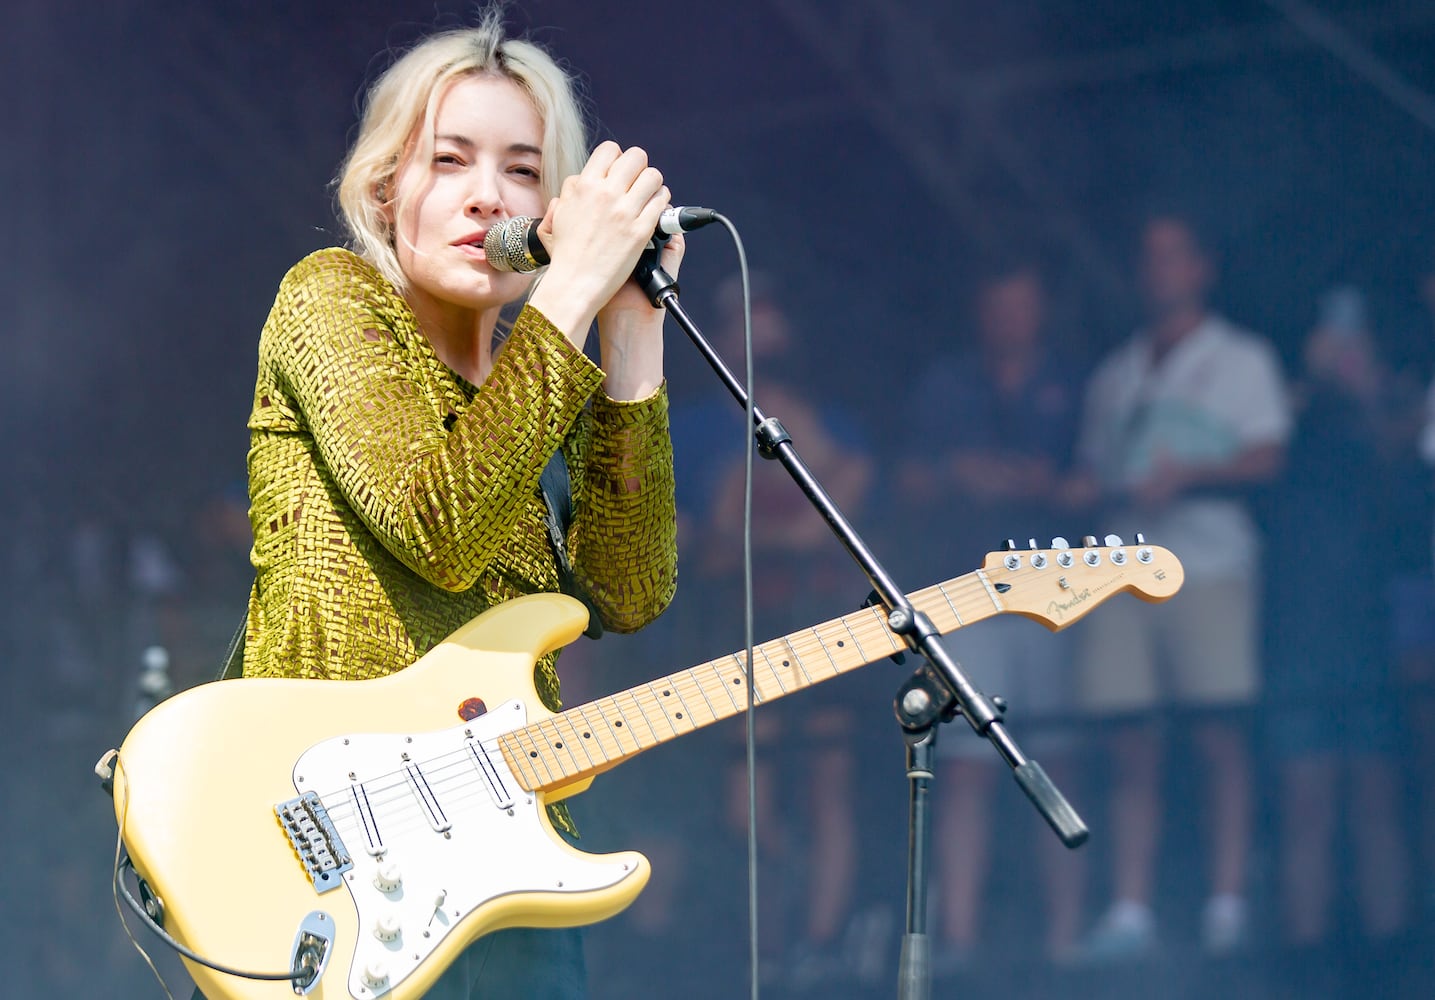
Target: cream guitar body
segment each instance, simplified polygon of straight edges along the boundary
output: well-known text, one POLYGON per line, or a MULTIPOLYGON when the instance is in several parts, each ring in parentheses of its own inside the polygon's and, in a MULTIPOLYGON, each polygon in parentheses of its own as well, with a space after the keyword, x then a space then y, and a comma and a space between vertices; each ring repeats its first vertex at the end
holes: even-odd
MULTIPOLYGON (((570 846, 550 827, 545 804, 586 788, 592 777, 652 747, 742 712, 750 699, 760 705, 906 649, 878 608, 867 608, 758 645, 749 675, 742 653, 730 654, 554 714, 544 709, 532 686, 534 660, 582 633, 588 612, 571 598, 544 593, 507 602, 476 618, 412 665, 384 679, 352 682, 246 679, 205 684, 164 701, 136 724, 119 751, 113 783, 117 818, 136 871, 162 906, 165 930, 205 959, 255 974, 316 967, 302 982, 263 981, 222 973, 185 959, 208 1000, 278 1000, 298 994, 324 1000, 420 997, 467 945, 487 932, 510 926, 577 926, 603 919, 625 908, 647 883, 650 865, 639 853, 589 855, 570 846)), ((1021 614, 1060 630, 1119 593, 1161 602, 1179 591, 1184 571, 1169 550, 1108 535, 1107 546, 1071 547, 1058 538, 1050 550, 991 552, 982 568, 909 596, 942 634, 1002 613, 1021 614)))
MULTIPOLYGON (((307 995, 321 1000, 420 997, 464 947, 486 932, 509 926, 573 926, 600 920, 625 908, 645 885, 651 869, 639 853, 597 856, 575 850, 552 829, 543 804, 559 795, 522 789, 495 745, 497 736, 548 715, 533 690, 533 661, 549 649, 575 639, 586 623, 586 610, 565 597, 541 595, 506 604, 479 618, 405 670, 380 680, 353 682, 248 679, 202 685, 163 703, 137 723, 121 748, 115 784, 116 810, 135 866, 163 905, 167 930, 201 955, 247 971, 276 972, 292 967, 300 937, 325 942, 322 972, 307 995), (312 792, 319 802, 291 804, 287 822, 274 809, 312 792), (303 844, 322 856, 308 868, 300 861, 303 844), (488 711, 465 722, 477 708, 476 698, 488 711)), ((209 1000, 275 1000, 296 995, 290 983, 245 980, 186 963, 209 1000)))

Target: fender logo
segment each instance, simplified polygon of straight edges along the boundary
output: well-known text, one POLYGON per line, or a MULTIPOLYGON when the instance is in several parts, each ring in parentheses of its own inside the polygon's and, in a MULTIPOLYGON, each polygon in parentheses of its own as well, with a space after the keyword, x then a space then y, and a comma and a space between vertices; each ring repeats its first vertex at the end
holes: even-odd
POLYGON ((1090 587, 1073 594, 1067 601, 1050 601, 1047 607, 1047 615, 1059 621, 1063 620, 1068 612, 1089 600, 1091 596, 1090 587))

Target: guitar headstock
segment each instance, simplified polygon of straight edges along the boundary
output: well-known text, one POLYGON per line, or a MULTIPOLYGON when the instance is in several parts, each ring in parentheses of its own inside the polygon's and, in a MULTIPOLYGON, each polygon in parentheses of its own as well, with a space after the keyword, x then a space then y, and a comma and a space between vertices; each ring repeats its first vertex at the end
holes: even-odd
POLYGON ((1004 551, 988 553, 983 569, 1007 611, 1038 620, 1054 631, 1065 628, 1110 597, 1127 591, 1147 602, 1163 602, 1176 594, 1184 580, 1184 571, 1178 559, 1168 549, 1148 544, 1138 533, 1133 544, 1125 544, 1119 536, 1107 535, 1102 545, 1092 536, 1087 536, 1079 546, 1072 546, 1063 538, 1054 538, 1050 548, 1040 550, 1033 539, 1030 548, 1022 551, 1009 541, 1004 551))

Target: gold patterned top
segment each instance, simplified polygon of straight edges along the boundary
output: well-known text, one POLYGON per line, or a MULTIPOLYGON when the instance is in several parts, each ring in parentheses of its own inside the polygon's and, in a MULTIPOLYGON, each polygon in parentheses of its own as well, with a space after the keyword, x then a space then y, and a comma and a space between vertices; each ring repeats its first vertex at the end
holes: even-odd
MULTIPOLYGON (((538 482, 547 461, 562 446, 571 476, 574 515, 567 542, 574 570, 611 631, 634 631, 660 614, 675 590, 676 560, 672 457, 664 389, 641 401, 617 402, 599 390, 604 373, 531 307, 523 309, 482 388, 476 388, 439 360, 400 293, 368 263, 345 249, 326 249, 306 257, 285 276, 262 334, 248 460, 256 581, 249 605, 244 675, 361 680, 402 669, 482 610, 526 593, 559 590, 538 482)), ((553 653, 534 670, 538 693, 549 709, 560 707, 553 653)))

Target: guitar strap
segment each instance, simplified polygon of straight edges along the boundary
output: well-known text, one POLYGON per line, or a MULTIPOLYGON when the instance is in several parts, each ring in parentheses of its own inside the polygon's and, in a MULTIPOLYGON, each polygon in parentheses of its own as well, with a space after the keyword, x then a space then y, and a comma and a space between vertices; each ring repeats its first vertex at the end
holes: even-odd
POLYGON ((561 592, 580 601, 589 611, 589 623, 583 634, 595 640, 602 637, 604 629, 600 613, 591 598, 577 580, 567 552, 566 535, 572 523, 572 498, 570 477, 564 454, 560 447, 541 474, 540 487, 544 499, 546 514, 545 519, 551 544, 553 548, 561 592))

